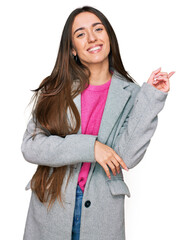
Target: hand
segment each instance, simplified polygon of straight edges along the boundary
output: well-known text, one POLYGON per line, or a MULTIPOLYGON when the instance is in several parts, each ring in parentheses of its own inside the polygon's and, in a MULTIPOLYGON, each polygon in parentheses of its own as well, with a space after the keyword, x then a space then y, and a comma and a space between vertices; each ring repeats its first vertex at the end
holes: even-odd
POLYGON ((169 73, 169 74, 166 72, 160 72, 161 70, 161 66, 160 68, 154 71, 153 71, 148 80, 147 83, 151 84, 153 86, 159 90, 163 91, 164 92, 168 92, 170 90, 170 86, 169 79, 175 72, 175 71, 169 73))
POLYGON ((108 166, 110 167, 114 175, 116 175, 116 169, 119 174, 120 172, 120 165, 126 170, 128 171, 128 169, 125 163, 124 162, 114 150, 108 146, 96 140, 95 143, 95 158, 97 162, 101 165, 109 178, 111 178, 110 173, 108 166))

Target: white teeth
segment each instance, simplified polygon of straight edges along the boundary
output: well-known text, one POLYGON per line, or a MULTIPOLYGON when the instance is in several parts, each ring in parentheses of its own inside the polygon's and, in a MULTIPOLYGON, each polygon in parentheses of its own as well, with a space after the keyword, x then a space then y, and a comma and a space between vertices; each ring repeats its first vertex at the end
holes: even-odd
POLYGON ((92 48, 89 50, 88 49, 89 52, 97 50, 101 48, 102 47, 99 46, 92 48))

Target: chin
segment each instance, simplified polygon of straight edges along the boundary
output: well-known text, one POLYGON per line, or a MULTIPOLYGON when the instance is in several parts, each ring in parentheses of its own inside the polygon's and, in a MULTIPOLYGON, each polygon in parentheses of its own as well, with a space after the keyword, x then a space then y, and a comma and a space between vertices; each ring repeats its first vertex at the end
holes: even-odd
POLYGON ((83 61, 84 63, 89 64, 98 64, 103 63, 108 61, 108 57, 105 58, 101 57, 96 57, 98 58, 93 58, 89 59, 88 57, 88 59, 83 61))

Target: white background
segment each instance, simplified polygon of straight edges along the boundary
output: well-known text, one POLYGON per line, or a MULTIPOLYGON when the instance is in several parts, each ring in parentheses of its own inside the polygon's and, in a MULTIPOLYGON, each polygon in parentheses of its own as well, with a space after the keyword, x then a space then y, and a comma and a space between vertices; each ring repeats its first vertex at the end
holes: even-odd
POLYGON ((30 197, 30 191, 24 191, 25 187, 35 170, 36 166, 26 162, 21 154, 20 147, 30 112, 29 108, 26 109, 32 95, 31 89, 35 89, 43 79, 51 73, 55 63, 61 35, 66 20, 71 11, 78 7, 88 4, 101 10, 109 20, 115 30, 119 43, 121 54, 125 67, 130 74, 140 85, 147 80, 152 71, 160 67, 166 72, 177 71, 171 78, 171 89, 164 110, 160 113, 158 127, 144 158, 136 167, 124 173, 125 180, 130 188, 131 198, 126 198, 125 206, 126 220, 126 240, 137 240, 152 239, 150 240, 196 239, 195 225, 196 221, 196 173, 195 143, 196 125, 195 76, 196 50, 195 21, 196 23, 194 1, 169 0, 101 1, 94 0, 84 1, 58 1, 40 0, 28 1, 24 0, 12 1, 6 0, 0 7, 1 40, 0 49, 1 89, 0 93, 1 129, 1 157, 0 186, 1 190, 0 207, 1 228, 0 239, 11 239, 18 240, 22 239, 30 197))

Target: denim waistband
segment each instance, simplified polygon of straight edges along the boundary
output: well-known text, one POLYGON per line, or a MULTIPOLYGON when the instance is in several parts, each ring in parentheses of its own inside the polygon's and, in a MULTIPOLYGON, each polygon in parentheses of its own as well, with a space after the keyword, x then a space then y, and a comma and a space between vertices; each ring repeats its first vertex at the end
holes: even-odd
POLYGON ((77 196, 82 195, 83 195, 83 192, 79 185, 77 183, 76 194, 77 196))

